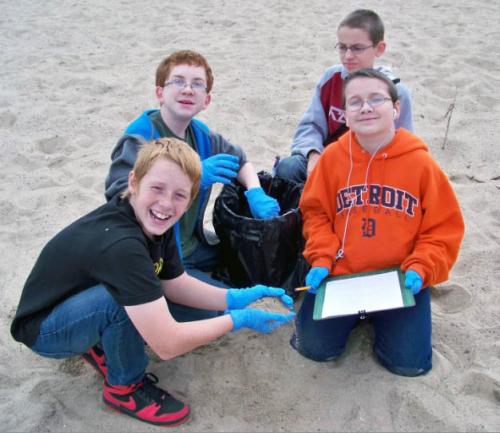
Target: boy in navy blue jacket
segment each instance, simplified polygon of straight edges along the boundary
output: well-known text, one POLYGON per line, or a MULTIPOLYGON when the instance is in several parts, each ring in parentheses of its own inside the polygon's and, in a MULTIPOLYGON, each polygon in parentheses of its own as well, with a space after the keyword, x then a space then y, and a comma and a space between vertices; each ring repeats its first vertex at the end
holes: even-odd
MULTIPOLYGON (((203 219, 213 184, 218 182, 228 184, 235 178, 247 188, 246 195, 252 215, 256 218, 264 219, 278 216, 280 211, 278 202, 264 193, 255 170, 242 149, 226 140, 219 134, 213 132, 204 124, 194 118, 198 113, 207 108, 211 101, 211 92, 214 80, 212 70, 204 57, 198 53, 186 49, 172 54, 161 61, 156 72, 156 97, 160 105, 160 110, 147 110, 128 126, 112 152, 112 162, 105 184, 105 195, 108 200, 123 191, 127 184, 128 174, 132 168, 137 156, 138 147, 142 141, 165 137, 179 138, 188 143, 198 154, 202 162, 202 173, 200 193, 175 228, 177 242, 184 267, 189 274, 216 286, 225 287, 221 282, 211 278, 206 274, 216 269, 219 259, 219 248, 207 239, 203 226, 203 219)), ((178 320, 189 320, 211 316, 211 312, 193 311, 184 310, 177 315, 178 320)))

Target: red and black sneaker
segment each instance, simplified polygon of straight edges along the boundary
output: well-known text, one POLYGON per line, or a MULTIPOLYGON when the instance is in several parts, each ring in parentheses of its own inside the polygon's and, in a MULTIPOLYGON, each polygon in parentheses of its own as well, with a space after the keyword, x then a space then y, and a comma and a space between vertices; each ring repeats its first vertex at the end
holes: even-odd
POLYGON ((190 410, 189 406, 171 396, 168 392, 156 386, 158 379, 153 373, 147 373, 141 382, 132 385, 120 386, 121 385, 114 386, 105 381, 103 391, 103 400, 106 405, 113 409, 145 422, 160 426, 176 426, 188 421, 190 414, 190 410))
POLYGON ((105 362, 105 355, 102 349, 96 345, 85 352, 81 355, 84 360, 89 364, 104 378, 106 378, 108 369, 105 362))

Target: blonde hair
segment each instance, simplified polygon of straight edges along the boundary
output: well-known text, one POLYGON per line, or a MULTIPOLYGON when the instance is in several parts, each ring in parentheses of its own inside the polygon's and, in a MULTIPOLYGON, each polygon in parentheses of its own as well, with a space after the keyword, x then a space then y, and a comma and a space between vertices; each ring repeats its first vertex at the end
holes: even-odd
MULTIPOLYGON (((138 186, 142 179, 148 172, 154 163, 160 158, 164 158, 176 163, 192 182, 191 195, 191 203, 199 192, 201 172, 201 164, 199 156, 188 144, 181 140, 170 137, 168 138, 162 138, 143 143, 140 147, 133 170, 138 186)), ((129 198, 131 194, 128 187, 121 195, 122 198, 129 198)))

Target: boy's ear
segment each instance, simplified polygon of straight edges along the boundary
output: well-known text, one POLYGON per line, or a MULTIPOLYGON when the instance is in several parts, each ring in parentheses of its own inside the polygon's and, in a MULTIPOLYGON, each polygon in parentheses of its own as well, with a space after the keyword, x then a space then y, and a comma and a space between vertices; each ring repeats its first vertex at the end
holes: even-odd
POLYGON ((137 182, 134 171, 133 170, 129 172, 128 179, 128 189, 131 194, 132 194, 136 193, 137 187, 137 182))
POLYGON ((209 105, 211 101, 211 95, 212 94, 208 93, 207 94, 205 97, 203 109, 206 109, 209 105))
POLYGON ((163 104, 163 90, 164 88, 160 86, 157 86, 155 90, 155 94, 156 98, 160 105, 161 107, 163 104))
POLYGON ((376 57, 380 57, 385 51, 386 47, 386 43, 383 41, 381 41, 376 45, 375 50, 376 57))
POLYGON ((399 118, 400 114, 400 102, 399 100, 395 102, 394 107, 394 118, 395 120, 399 118))

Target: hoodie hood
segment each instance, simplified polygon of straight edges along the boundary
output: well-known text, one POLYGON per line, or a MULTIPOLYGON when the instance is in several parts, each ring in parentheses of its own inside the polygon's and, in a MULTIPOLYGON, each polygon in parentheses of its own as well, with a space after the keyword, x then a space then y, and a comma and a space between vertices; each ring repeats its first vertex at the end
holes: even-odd
MULTIPOLYGON (((399 79, 394 73, 390 67, 386 66, 374 66, 373 70, 374 69, 386 75, 390 80, 395 81, 399 81, 399 79)), ((349 75, 349 71, 343 66, 341 66, 341 75, 342 79, 344 79, 349 75)))
POLYGON ((394 73, 391 68, 390 68, 386 66, 378 66, 374 68, 374 69, 382 73, 388 77, 389 79, 393 81, 398 79, 398 78, 394 73))
MULTIPOLYGON (((422 140, 408 131, 402 129, 398 129, 390 143, 378 151, 374 158, 374 161, 382 159, 386 160, 399 157, 413 152, 420 151, 428 152, 428 147, 422 140)), ((358 142, 354 133, 348 132, 339 139, 340 148, 344 151, 349 159, 350 148, 351 146, 353 161, 356 162, 362 162, 370 159, 371 155, 363 149, 358 142)))
POLYGON ((149 114, 159 111, 158 109, 145 110, 138 118, 137 118, 131 122, 125 130, 124 135, 139 135, 145 139, 148 140, 156 139, 160 137, 158 132, 154 128, 152 123, 149 118, 149 114))

